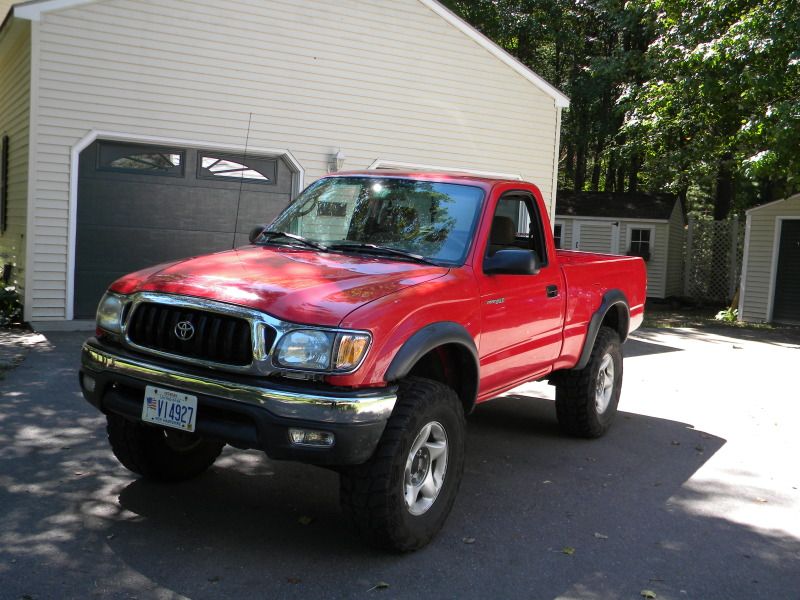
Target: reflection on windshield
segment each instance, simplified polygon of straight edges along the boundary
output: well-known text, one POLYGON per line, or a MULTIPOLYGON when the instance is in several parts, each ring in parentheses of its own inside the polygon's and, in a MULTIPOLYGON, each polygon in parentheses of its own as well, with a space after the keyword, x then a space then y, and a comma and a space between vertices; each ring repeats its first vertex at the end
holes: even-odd
POLYGON ((467 185, 418 181, 408 179, 356 176, 322 179, 305 190, 272 224, 269 229, 290 232, 326 246, 336 245, 337 250, 348 251, 347 245, 367 244, 400 250, 446 264, 460 264, 464 260, 484 194, 480 188, 467 185))

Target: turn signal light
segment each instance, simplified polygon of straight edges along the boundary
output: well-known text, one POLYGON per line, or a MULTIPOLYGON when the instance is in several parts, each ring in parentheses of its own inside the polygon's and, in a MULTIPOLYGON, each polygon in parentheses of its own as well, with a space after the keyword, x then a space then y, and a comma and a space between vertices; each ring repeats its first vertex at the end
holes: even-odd
POLYGON ((292 444, 299 446, 326 447, 332 447, 335 441, 335 437, 333 433, 329 432, 293 428, 289 428, 289 436, 292 444))
POLYGON ((368 336, 357 334, 343 334, 339 336, 338 350, 336 354, 335 369, 339 371, 347 371, 357 366, 362 358, 367 348, 369 341, 368 336))

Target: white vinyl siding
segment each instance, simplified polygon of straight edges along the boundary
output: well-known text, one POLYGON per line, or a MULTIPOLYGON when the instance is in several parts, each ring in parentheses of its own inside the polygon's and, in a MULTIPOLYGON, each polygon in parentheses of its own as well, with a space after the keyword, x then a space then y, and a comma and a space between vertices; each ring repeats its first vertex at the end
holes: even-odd
POLYGON ((631 230, 636 229, 647 229, 651 231, 650 238, 650 259, 646 263, 648 280, 647 285, 647 297, 665 298, 665 279, 667 263, 667 243, 669 228, 666 223, 653 223, 630 221, 621 221, 620 228, 620 246, 619 253, 627 255, 631 247, 631 230))
POLYGON ((682 273, 684 229, 680 204, 676 203, 670 221, 640 221, 608 218, 576 217, 557 215, 557 222, 563 223, 562 248, 593 252, 628 254, 631 246, 631 229, 650 229, 650 260, 646 262, 648 278, 647 297, 664 298, 671 295, 680 295, 682 287, 681 273, 682 273), (618 223, 616 236, 614 223, 618 223), (668 288, 668 277, 672 277, 668 288))
MULTIPOLYGON (((800 218, 800 194, 787 199, 748 211, 746 253, 743 262, 743 285, 741 303, 740 318, 745 321, 763 322, 768 321, 771 311, 772 288, 774 284, 773 271, 777 262, 776 250, 776 223, 780 217, 800 218)), ((778 236, 781 229, 777 229, 778 236)))
MULTIPOLYGON (((25 280, 25 238, 28 179, 30 83, 30 53, 31 45, 30 22, 15 19, 7 23, 0 39, 0 138, 8 135, 9 151, 6 218, 8 227, 0 236, 0 270, 5 263, 14 265, 11 282, 22 290, 25 280)), ((0 5, 0 12, 5 13, 4 5, 0 5)))
MULTIPOLYGON (((36 189, 30 194, 37 217, 33 281, 39 291, 66 273, 70 149, 91 130, 199 141, 209 148, 217 144, 289 149, 306 171, 306 184, 325 174, 330 154, 340 150, 346 155, 345 170, 367 168, 375 159, 519 174, 538 185, 551 205, 557 113, 554 99, 417 0, 327 1, 227 0, 109 0, 43 14, 39 26, 36 189)), ((28 319, 66 318, 66 285, 58 297, 55 288, 48 299, 36 294, 28 319)))
POLYGON ((683 262, 685 238, 686 229, 684 223, 684 219, 680 203, 676 203, 673 209, 668 226, 668 241, 666 270, 665 297, 678 296, 683 295, 683 262))
POLYGON ((578 234, 577 238, 579 250, 589 252, 610 253, 614 251, 613 244, 613 227, 611 223, 600 223, 580 222, 578 225, 578 234))

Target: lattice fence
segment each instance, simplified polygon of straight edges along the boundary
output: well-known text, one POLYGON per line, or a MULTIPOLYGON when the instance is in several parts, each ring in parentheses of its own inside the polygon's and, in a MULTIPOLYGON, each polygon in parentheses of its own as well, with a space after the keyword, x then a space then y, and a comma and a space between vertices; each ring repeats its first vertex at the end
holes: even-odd
POLYGON ((684 270, 684 294, 693 299, 710 302, 729 303, 733 297, 739 285, 743 248, 744 231, 737 218, 721 221, 690 217, 686 239, 684 270))

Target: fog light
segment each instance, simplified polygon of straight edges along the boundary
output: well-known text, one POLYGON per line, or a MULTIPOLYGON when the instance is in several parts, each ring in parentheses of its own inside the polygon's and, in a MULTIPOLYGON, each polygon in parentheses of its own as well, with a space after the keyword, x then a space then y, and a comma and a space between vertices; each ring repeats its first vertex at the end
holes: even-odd
POLYGON ((299 446, 330 447, 334 445, 335 438, 334 433, 312 430, 289 428, 289 436, 292 444, 299 446))
POLYGON ((92 376, 83 375, 83 386, 85 390, 89 393, 94 393, 96 386, 96 381, 92 376))

